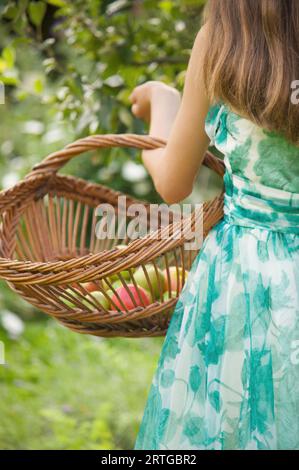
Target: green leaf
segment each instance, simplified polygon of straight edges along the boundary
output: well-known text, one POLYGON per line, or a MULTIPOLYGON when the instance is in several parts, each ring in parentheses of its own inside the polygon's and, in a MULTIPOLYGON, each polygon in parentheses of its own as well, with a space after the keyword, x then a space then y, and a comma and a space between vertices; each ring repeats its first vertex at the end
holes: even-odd
POLYGON ((36 26, 40 26, 42 22, 46 12, 46 7, 47 9, 46 3, 45 3, 41 1, 36 1, 38 2, 30 2, 28 10, 29 16, 32 23, 36 26))
POLYGON ((125 108, 120 108, 119 113, 119 118, 122 123, 127 127, 128 127, 129 129, 133 122, 133 115, 125 108))
POLYGON ((173 6, 173 2, 168 0, 164 0, 159 2, 159 6, 161 10, 167 13, 171 13, 172 10, 174 5, 173 6))
POLYGON ((60 8, 67 6, 67 3, 63 0, 46 0, 48 4, 59 7, 62 7, 60 8))
POLYGON ((14 66, 15 60, 15 49, 10 46, 8 46, 3 49, 2 56, 6 63, 8 68, 12 68, 14 66))
POLYGON ((10 20, 12 20, 16 18, 18 14, 18 8, 14 5, 10 4, 12 5, 8 5, 4 11, 3 14, 4 17, 10 20))
POLYGON ((7 68, 7 64, 6 61, 0 58, 0 74, 4 72, 7 68))
POLYGON ((17 77, 15 76, 10 76, 0 75, 0 81, 5 85, 15 86, 19 84, 19 81, 17 77))
POLYGON ((34 82, 33 89, 34 87, 34 92, 38 94, 41 94, 43 92, 44 86, 43 82, 41 78, 37 78, 34 82))

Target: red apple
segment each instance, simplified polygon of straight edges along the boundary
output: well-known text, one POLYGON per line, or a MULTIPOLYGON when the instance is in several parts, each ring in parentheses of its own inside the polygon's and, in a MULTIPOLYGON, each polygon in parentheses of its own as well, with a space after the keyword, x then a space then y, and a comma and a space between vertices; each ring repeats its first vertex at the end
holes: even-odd
POLYGON ((83 283, 82 286, 86 291, 91 292, 99 291, 99 287, 96 283, 92 282, 86 282, 88 283, 83 283))
POLYGON ((149 295, 146 290, 139 286, 137 288, 132 284, 128 284, 127 289, 124 287, 119 287, 115 290, 121 300, 121 303, 116 294, 112 295, 112 300, 113 304, 112 305, 115 311, 114 306, 118 306, 119 310, 124 310, 123 304, 127 310, 131 310, 136 308, 136 306, 141 306, 141 307, 150 305, 150 299, 149 295), (129 290, 134 300, 132 300, 130 295, 127 290, 129 290))

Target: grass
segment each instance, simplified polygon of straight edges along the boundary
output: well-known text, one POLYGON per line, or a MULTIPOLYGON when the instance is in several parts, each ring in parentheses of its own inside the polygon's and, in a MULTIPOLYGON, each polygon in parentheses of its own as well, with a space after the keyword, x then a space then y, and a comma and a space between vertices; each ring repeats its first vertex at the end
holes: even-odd
POLYGON ((0 332, 0 339, 5 343, 6 365, 0 367, 0 449, 129 449, 133 448, 153 374, 157 363, 163 339, 101 339, 75 334, 50 321, 41 321, 27 322, 24 334, 17 340, 8 339, 4 332, 0 332))

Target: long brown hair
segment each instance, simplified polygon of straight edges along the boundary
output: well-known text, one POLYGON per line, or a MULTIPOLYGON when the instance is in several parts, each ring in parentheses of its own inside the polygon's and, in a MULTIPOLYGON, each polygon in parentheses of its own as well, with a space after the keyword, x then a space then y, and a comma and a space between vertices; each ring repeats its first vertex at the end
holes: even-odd
POLYGON ((212 101, 220 100, 229 105, 235 111, 266 129, 283 135, 292 142, 299 146, 299 105, 292 102, 291 97, 293 92, 291 86, 294 81, 299 80, 299 0, 208 0, 205 12, 205 18, 207 37, 207 46, 204 71, 205 75, 205 83, 209 96, 212 101))

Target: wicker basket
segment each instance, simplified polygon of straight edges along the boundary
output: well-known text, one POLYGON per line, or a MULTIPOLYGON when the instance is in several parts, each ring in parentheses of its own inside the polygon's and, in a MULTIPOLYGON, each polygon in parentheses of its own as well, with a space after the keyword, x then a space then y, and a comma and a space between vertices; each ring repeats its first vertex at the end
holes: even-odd
MULTIPOLYGON (((173 220, 168 227, 158 226, 157 230, 133 241, 100 239, 95 234, 96 221, 95 208, 102 203, 108 203, 115 207, 121 194, 106 187, 68 176, 57 175, 57 171, 74 156, 92 150, 116 147, 129 147, 143 149, 153 149, 164 146, 165 142, 148 136, 126 135, 101 135, 84 138, 49 156, 22 181, 12 188, 0 193, 0 278, 5 279, 16 293, 44 312, 54 317, 61 323, 75 332, 107 337, 116 336, 135 337, 160 336, 165 334, 173 309, 192 263, 198 252, 184 249, 188 233, 198 219, 203 219, 204 235, 221 219, 223 212, 223 195, 205 204, 200 211, 194 211, 187 224, 185 219, 173 220), (140 276, 147 285, 141 288, 137 281, 140 276), (91 291, 97 289, 97 294, 91 291)), ((223 162, 207 152, 203 163, 223 177, 224 171, 223 162)), ((127 196, 127 207, 139 202, 127 196)), ((145 204, 148 215, 151 205, 145 204)))

